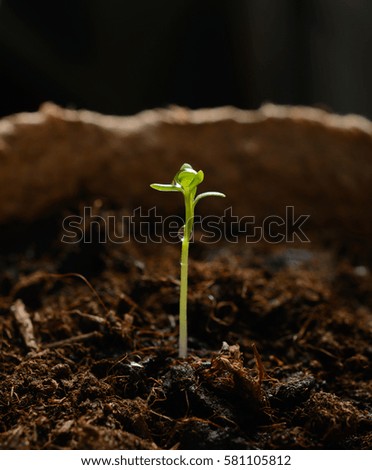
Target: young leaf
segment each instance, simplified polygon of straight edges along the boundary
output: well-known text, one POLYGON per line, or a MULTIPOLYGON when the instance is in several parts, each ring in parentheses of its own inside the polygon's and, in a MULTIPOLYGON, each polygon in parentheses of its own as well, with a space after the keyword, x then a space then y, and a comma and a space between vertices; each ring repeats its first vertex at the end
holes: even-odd
POLYGON ((172 184, 159 184, 155 183, 150 185, 150 187, 154 189, 159 191, 170 192, 178 192, 182 191, 181 188, 176 186, 172 184))
POLYGON ((206 192, 199 194, 194 200, 194 204, 193 202, 194 208, 198 202, 202 199, 206 197, 212 196, 221 197, 226 197, 226 195, 220 192, 206 192))
POLYGON ((204 179, 204 172, 201 170, 199 170, 194 177, 190 185, 190 189, 192 189, 199 185, 204 179))
POLYGON ((183 188, 181 189, 187 190, 190 186, 194 180, 198 173, 188 164, 184 164, 181 168, 177 173, 174 178, 173 184, 175 185, 179 185, 183 188))

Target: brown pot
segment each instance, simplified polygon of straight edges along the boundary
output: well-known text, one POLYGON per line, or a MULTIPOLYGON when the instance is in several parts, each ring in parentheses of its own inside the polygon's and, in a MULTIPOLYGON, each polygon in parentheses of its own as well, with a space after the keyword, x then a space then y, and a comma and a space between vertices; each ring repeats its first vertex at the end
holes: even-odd
POLYGON ((180 207, 180 200, 153 193, 148 186, 153 181, 166 182, 184 162, 190 162, 194 167, 204 169, 206 177, 203 189, 225 191, 228 197, 221 207, 221 201, 210 199, 207 205, 200 204, 200 212, 221 213, 222 208, 230 206, 237 216, 254 215, 258 221, 271 214, 283 215, 286 206, 294 206, 296 214, 310 214, 309 228, 316 229, 316 237, 325 237, 331 233, 342 240, 356 235, 361 242, 367 242, 372 232, 372 220, 369 215, 372 196, 372 124, 362 117, 333 115, 317 109, 266 105, 256 111, 243 111, 231 107, 191 111, 183 108, 176 108, 146 111, 135 116, 125 117, 104 116, 93 112, 63 109, 46 102, 37 113, 22 113, 0 120, 0 223, 4 224, 13 220, 33 220, 83 193, 98 197, 105 197, 128 208, 156 206, 167 214, 180 207))

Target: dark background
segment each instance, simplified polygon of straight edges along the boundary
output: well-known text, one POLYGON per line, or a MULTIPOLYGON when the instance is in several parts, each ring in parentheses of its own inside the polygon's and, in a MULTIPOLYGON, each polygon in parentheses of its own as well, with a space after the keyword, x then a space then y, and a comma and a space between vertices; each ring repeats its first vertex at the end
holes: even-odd
POLYGON ((114 114, 132 114, 144 109, 177 104, 193 108, 218 106, 229 104, 244 108, 255 108, 265 101, 286 104, 300 104, 320 106, 341 113, 359 113, 372 119, 372 0, 63 0, 0 0, 0 115, 37 109, 42 102, 50 100, 64 106, 83 108, 114 114))

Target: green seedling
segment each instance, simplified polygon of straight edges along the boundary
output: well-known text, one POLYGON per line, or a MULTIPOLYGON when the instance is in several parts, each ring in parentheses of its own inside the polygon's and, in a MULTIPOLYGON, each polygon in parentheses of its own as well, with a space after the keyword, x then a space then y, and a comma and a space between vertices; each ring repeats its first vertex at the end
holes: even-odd
POLYGON ((185 162, 175 176, 171 184, 151 184, 151 187, 159 191, 170 192, 179 192, 183 194, 185 206, 185 224, 183 227, 182 240, 181 263, 180 288, 179 315, 179 357, 183 358, 187 356, 187 301, 188 279, 188 259, 190 238, 193 232, 194 212, 196 204, 202 199, 209 196, 225 197, 224 193, 216 192, 208 192, 202 193, 196 196, 197 186, 204 180, 204 174, 202 170, 195 171, 190 164, 185 162))

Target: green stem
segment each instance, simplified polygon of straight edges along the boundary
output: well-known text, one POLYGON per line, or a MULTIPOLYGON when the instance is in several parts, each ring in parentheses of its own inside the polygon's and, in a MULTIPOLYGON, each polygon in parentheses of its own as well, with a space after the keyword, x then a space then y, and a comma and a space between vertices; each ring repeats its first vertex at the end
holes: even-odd
POLYGON ((193 204, 193 199, 188 191, 184 194, 185 200, 185 220, 184 233, 182 241, 181 262, 180 291, 179 320, 179 357, 184 358, 187 356, 187 304, 188 282, 188 263, 189 243, 192 232, 194 211, 193 204))

